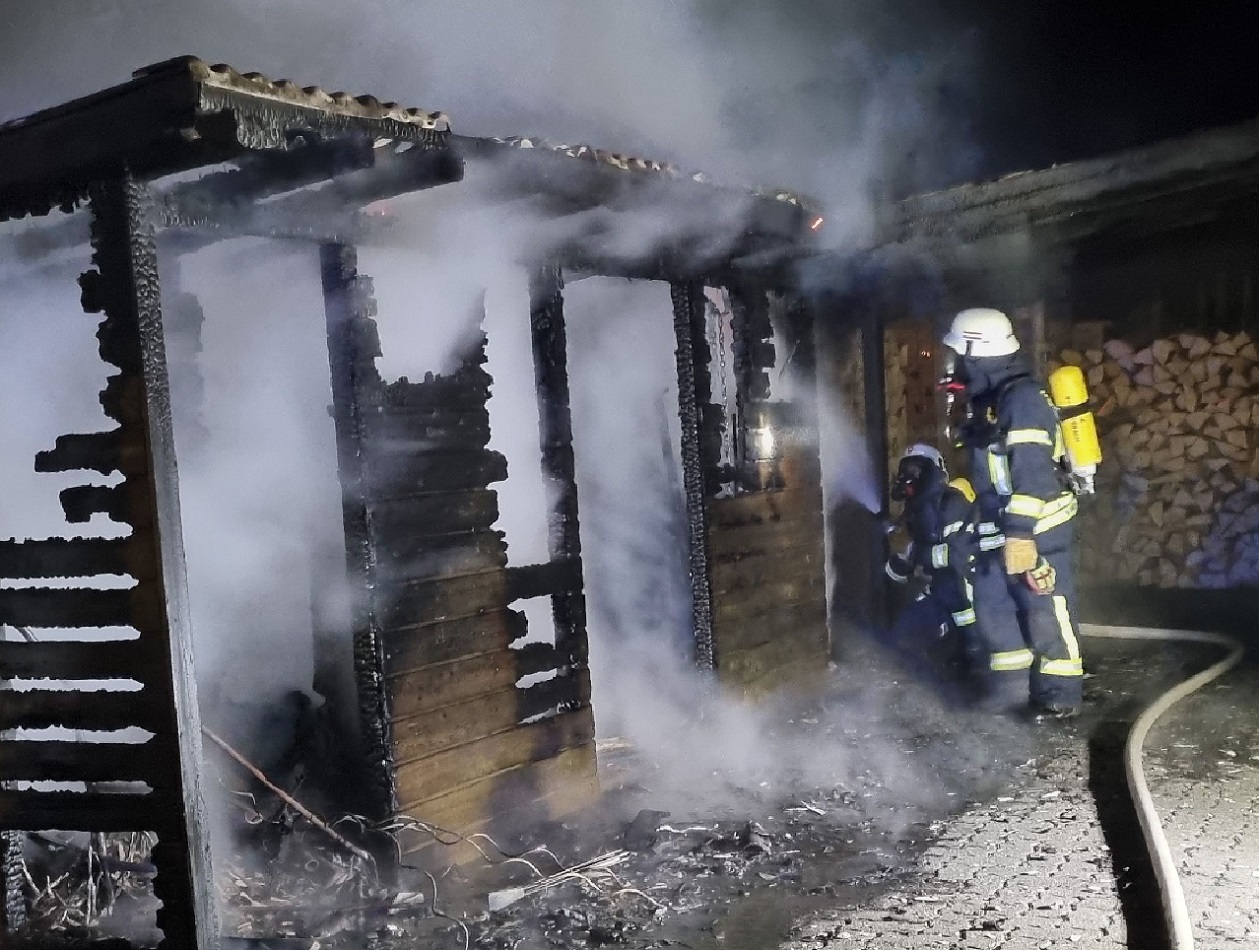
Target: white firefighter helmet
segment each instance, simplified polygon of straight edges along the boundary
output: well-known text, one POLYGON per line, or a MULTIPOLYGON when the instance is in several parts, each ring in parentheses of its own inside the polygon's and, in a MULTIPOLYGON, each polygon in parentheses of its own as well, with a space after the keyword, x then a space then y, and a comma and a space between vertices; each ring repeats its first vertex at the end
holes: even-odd
POLYGON ((977 357, 992 357, 1009 355, 1018 351, 1020 347, 1011 322, 1004 312, 990 308, 972 308, 963 310, 956 315, 949 330, 942 339, 943 344, 961 355, 977 357))
POLYGON ((914 457, 918 457, 928 459, 941 470, 947 480, 947 470, 943 456, 936 448, 926 443, 913 443, 905 450, 902 456, 902 460, 914 457))

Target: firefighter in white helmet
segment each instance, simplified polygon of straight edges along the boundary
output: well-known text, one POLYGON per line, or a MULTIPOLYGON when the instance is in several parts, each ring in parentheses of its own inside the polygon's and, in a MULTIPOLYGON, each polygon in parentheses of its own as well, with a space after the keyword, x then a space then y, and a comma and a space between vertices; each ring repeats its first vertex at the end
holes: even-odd
POLYGON ((959 429, 960 442, 970 451, 972 481, 978 498, 978 553, 973 584, 978 623, 989 647, 990 704, 1003 709, 1026 702, 1036 718, 1065 718, 1078 714, 1082 701, 1083 670, 1074 611, 1075 582, 1072 552, 1077 499, 1071 487, 1059 413, 1025 361, 1009 318, 997 309, 975 308, 958 312, 945 336, 946 366, 942 385, 951 392, 965 394, 967 419, 959 429))
MULTIPOLYGON (((903 504, 901 520, 910 538, 906 549, 889 557, 884 570, 895 583, 906 584, 915 574, 925 579, 928 585, 923 594, 898 616, 890 634, 894 643, 903 648, 920 637, 923 631, 955 634, 950 661, 962 667, 965 673, 971 673, 976 653, 983 647, 978 634, 970 578, 977 547, 975 543, 975 491, 964 477, 950 481, 942 454, 934 447, 922 442, 909 446, 901 457, 890 493, 892 500, 903 504)), ((911 655, 919 651, 916 643, 908 648, 911 655)))

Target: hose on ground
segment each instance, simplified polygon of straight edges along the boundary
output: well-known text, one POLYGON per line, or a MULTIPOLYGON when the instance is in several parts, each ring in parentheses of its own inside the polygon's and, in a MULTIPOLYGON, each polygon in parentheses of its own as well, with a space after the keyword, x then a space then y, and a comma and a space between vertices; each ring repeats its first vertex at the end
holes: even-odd
POLYGON ((1144 710, 1133 725, 1125 746, 1125 766, 1126 776, 1158 884, 1171 950, 1192 950, 1194 944, 1190 917, 1174 859, 1151 795, 1143 768, 1144 742, 1154 723, 1173 705, 1234 668, 1242 659, 1244 648, 1238 640, 1226 635, 1208 632, 1171 629, 1090 625, 1081 625, 1081 634, 1089 637, 1135 640, 1176 641, 1213 645, 1226 648, 1229 652, 1223 659, 1164 693, 1144 710))

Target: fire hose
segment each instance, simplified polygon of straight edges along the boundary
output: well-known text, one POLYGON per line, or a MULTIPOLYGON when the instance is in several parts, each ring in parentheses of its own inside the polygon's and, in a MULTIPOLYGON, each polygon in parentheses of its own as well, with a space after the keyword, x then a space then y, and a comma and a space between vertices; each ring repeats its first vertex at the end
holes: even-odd
POLYGON ((1156 628, 1082 625, 1080 632, 1085 636, 1110 639, 1176 641, 1222 646, 1229 651, 1224 658, 1162 694, 1142 712, 1134 724, 1125 745, 1125 773, 1157 882, 1171 950, 1192 950, 1194 943, 1189 912, 1174 859, 1151 795, 1143 769, 1144 743, 1153 724, 1175 704, 1231 670, 1241 661, 1244 651, 1242 644, 1230 636, 1211 632, 1156 628))

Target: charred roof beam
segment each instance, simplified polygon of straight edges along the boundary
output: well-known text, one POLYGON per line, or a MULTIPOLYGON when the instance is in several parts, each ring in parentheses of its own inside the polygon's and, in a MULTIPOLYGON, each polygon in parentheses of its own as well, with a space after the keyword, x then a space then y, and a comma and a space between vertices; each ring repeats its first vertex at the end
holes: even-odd
POLYGON ((82 201, 90 183, 109 176, 125 165, 137 178, 150 179, 236 159, 251 152, 288 150, 299 138, 337 138, 360 135, 372 140, 408 141, 424 148, 445 149, 450 128, 444 115, 403 108, 365 96, 357 98, 238 72, 224 66, 210 66, 195 57, 182 57, 138 71, 130 82, 0 126, 0 220, 32 214, 42 215, 56 206, 68 211, 82 201))

